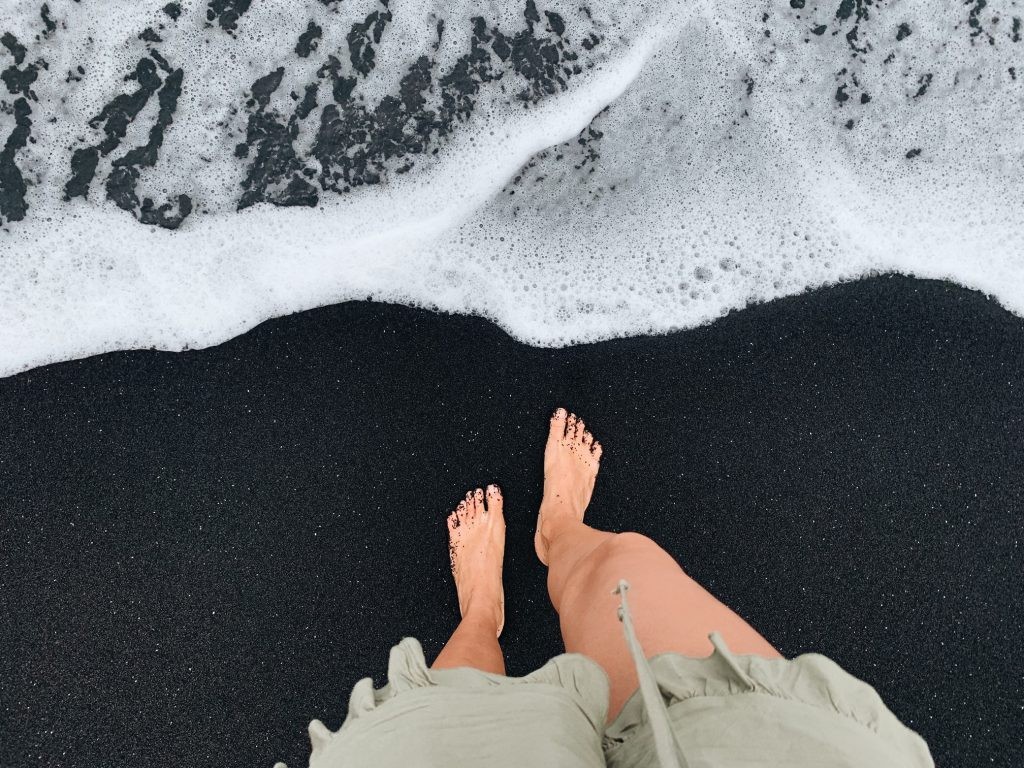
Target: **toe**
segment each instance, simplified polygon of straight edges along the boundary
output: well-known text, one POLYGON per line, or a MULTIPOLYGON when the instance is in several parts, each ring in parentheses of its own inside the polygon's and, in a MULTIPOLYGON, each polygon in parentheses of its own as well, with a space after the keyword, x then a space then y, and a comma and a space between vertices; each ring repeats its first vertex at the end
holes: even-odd
POLYGON ((595 441, 592 446, 592 454, 595 458, 599 460, 602 454, 602 447, 599 442, 595 441))
POLYGON ((472 491, 467 492, 464 502, 465 506, 464 521, 469 522, 475 519, 477 510, 476 505, 475 492, 471 490, 472 491))
POLYGON ((502 511, 503 501, 500 489, 496 484, 489 484, 486 490, 486 507, 488 513, 502 511))
POLYGON ((560 407, 555 410, 550 420, 549 429, 549 440, 561 440, 565 435, 567 415, 566 409, 560 407))
POLYGON ((577 417, 571 413, 567 416, 566 423, 566 427, 565 438, 569 441, 574 439, 577 417))
POLYGON ((578 418, 576 422, 574 437, 577 442, 582 442, 583 435, 586 433, 586 428, 583 419, 578 418))
POLYGON ((474 512, 479 514, 485 512, 484 499, 484 490, 478 487, 473 493, 473 502, 474 512))
POLYGON ((588 448, 591 448, 593 441, 593 435, 588 431, 584 431, 582 438, 582 444, 588 448))

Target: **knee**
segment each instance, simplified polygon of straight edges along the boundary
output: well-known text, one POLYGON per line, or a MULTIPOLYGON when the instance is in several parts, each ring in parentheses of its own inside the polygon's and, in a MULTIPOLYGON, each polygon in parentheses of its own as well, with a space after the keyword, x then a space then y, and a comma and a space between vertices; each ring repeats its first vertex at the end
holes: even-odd
POLYGON ((621 532, 601 545, 588 555, 585 568, 578 569, 586 574, 586 578, 593 578, 611 573, 622 575, 633 570, 636 565, 658 558, 663 552, 660 546, 648 536, 634 532, 621 532))
POLYGON ((616 535, 615 541, 620 549, 631 551, 638 549, 661 548, 653 539, 646 535, 636 532, 629 531, 620 533, 616 535))
MULTIPOLYGON (((620 578, 624 578, 633 583, 643 573, 667 555, 655 541, 648 536, 634 532, 622 532, 614 535, 586 555, 566 577, 557 591, 559 597, 555 607, 559 611, 559 604, 565 600, 574 601, 582 595, 593 595, 597 591, 612 591, 620 578)), ((553 602, 556 591, 552 590, 553 602)))
POLYGON ((635 532, 623 532, 618 534, 608 543, 612 545, 609 549, 608 556, 632 556, 638 553, 649 553, 653 551, 661 551, 661 547, 651 537, 635 532))

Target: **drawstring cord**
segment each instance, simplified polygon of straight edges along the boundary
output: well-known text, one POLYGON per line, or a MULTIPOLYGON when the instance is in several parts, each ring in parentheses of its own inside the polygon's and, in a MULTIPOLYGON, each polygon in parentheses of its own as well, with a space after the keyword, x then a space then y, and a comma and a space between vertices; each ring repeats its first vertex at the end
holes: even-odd
POLYGON ((617 613, 619 620, 623 623, 626 642, 635 664, 642 697, 649 716, 657 753, 661 768, 688 768, 681 746, 671 728, 667 711, 655 678, 633 629, 633 625, 626 598, 626 591, 631 587, 625 579, 620 579, 617 586, 611 593, 620 595, 621 602, 617 613))

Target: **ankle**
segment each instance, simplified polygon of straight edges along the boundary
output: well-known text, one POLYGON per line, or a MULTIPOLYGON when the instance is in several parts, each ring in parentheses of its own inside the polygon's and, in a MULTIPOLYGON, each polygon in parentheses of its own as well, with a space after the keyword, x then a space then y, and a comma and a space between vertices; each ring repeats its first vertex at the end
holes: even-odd
POLYGON ((550 548, 553 542, 567 532, 576 530, 585 525, 573 512, 571 505, 561 499, 557 498, 553 500, 542 500, 540 507, 541 533, 550 548))
POLYGON ((583 516, 582 509, 567 496, 558 494, 546 494, 540 503, 539 510, 545 520, 552 521, 567 518, 575 522, 580 522, 583 516))
POLYGON ((482 601, 469 603, 462 618, 462 623, 478 628, 488 634, 494 634, 501 620, 501 609, 498 603, 480 600, 482 601))

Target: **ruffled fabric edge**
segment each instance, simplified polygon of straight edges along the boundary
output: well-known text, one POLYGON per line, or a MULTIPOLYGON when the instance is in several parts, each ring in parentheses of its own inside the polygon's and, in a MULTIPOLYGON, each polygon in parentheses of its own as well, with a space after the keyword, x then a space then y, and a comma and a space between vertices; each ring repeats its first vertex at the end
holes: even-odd
POLYGON ((403 637, 390 651, 386 683, 379 689, 374 688, 372 677, 364 677, 355 684, 350 694, 346 719, 341 727, 341 731, 403 691, 438 686, 471 689, 510 685, 546 684, 564 689, 592 724, 598 733, 602 733, 607 716, 610 681, 602 667, 590 658, 578 653, 564 653, 554 657, 539 668, 526 675, 518 677, 495 674, 470 667, 436 670, 428 668, 421 643, 414 637, 403 637))
MULTIPOLYGON (((667 707, 694 697, 742 695, 749 693, 767 694, 808 704, 834 713, 857 723, 871 733, 915 758, 915 765, 933 767, 934 763, 923 737, 905 725, 891 712, 871 685, 853 676, 828 657, 818 653, 805 653, 790 659, 771 659, 755 655, 738 655, 731 652, 718 631, 708 634, 714 648, 710 656, 702 658, 689 657, 673 652, 658 654, 648 660, 667 707)), ((638 689, 627 701, 615 719, 605 730, 603 741, 605 749, 617 747, 649 720, 638 689)))

